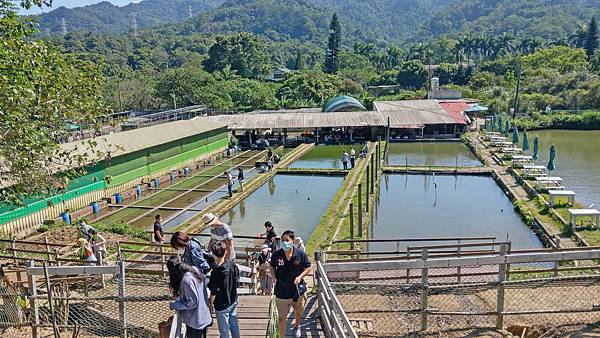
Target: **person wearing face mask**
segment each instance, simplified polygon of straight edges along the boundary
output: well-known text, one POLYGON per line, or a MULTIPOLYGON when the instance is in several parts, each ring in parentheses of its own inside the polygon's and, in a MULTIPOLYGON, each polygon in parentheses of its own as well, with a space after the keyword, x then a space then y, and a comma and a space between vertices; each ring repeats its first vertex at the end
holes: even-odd
MULTIPOLYGON (((209 272, 212 268, 211 263, 207 261, 207 255, 211 258, 213 257, 204 251, 200 243, 196 240, 191 238, 183 231, 179 231, 172 234, 170 241, 171 247, 177 250, 180 254, 183 262, 196 267, 201 272, 205 274, 209 272)), ((211 262, 214 263, 214 258, 211 262)))
POLYGON ((270 272, 275 284, 274 292, 276 297, 276 305, 279 316, 280 337, 286 337, 286 320, 290 306, 292 307, 295 317, 294 327, 295 329, 295 337, 301 337, 300 323, 306 298, 306 284, 303 279, 310 271, 311 264, 305 252, 294 248, 294 242, 295 236, 294 232, 290 230, 286 230, 281 237, 281 248, 273 253, 270 264, 270 272))

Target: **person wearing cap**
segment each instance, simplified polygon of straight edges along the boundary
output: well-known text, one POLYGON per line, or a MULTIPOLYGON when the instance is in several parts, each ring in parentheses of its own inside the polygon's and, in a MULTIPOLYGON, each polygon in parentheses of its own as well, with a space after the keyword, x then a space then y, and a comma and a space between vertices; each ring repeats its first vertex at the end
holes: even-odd
POLYGON ((294 243, 297 249, 306 252, 306 247, 305 249, 304 243, 302 238, 298 236, 298 237, 295 238, 294 243))
POLYGON ((91 232, 90 230, 94 229, 95 231, 95 228, 89 225, 84 221, 86 220, 80 220, 78 223, 78 239, 82 238, 89 242, 91 240, 92 236, 91 232))
POLYGON ((218 217, 211 213, 207 213, 202 216, 202 220, 205 226, 211 226, 211 239, 209 242, 209 247, 211 247, 213 243, 218 242, 224 242, 226 246, 225 260, 235 260, 235 255, 233 239, 233 235, 231 229, 227 224, 222 222, 218 217))
POLYGON ((272 255, 271 251, 271 247, 267 244, 263 244, 257 258, 259 265, 258 269, 259 273, 259 277, 262 295, 271 295, 272 290, 273 286, 273 280, 269 272, 269 267, 272 255))
POLYGON ((295 237, 294 232, 290 230, 286 230, 281 237, 281 249, 275 251, 271 257, 270 268, 271 276, 273 276, 275 286, 274 291, 276 298, 276 305, 279 317, 280 338, 286 337, 286 321, 290 306, 292 307, 295 317, 294 328, 295 326, 295 337, 302 337, 300 326, 306 298, 305 292, 307 288, 303 278, 311 271, 311 264, 308 257, 305 252, 294 248, 293 246, 295 237))

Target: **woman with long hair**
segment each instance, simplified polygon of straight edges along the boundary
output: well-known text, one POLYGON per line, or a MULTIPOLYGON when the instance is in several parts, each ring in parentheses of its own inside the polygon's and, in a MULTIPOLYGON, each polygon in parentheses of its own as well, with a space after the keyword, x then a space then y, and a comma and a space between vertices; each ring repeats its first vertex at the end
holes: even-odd
POLYGON ((185 263, 179 262, 177 257, 171 257, 167 262, 167 266, 169 273, 169 281, 170 287, 177 299, 170 304, 170 309, 178 311, 182 320, 186 325, 186 338, 205 338, 207 329, 212 323, 212 319, 209 306, 208 294, 206 290, 206 276, 195 267, 185 263))

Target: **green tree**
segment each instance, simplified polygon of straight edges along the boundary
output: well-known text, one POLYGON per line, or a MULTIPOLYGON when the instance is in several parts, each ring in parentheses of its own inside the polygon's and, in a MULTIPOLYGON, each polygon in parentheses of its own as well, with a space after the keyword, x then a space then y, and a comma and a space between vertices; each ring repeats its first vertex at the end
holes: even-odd
POLYGON ((397 80, 397 83, 405 88, 414 90, 422 88, 426 85, 428 73, 426 68, 420 61, 416 60, 410 60, 402 63, 399 68, 397 80))
POLYGON ((598 47, 598 27, 595 16, 591 20, 587 30, 587 35, 583 46, 585 50, 589 59, 593 56, 595 52, 598 47))
POLYGON ((259 109, 266 109, 273 110, 279 108, 279 102, 275 95, 279 85, 278 84, 262 82, 256 80, 242 79, 230 81, 228 84, 228 92, 233 101, 234 108, 235 110, 248 111, 259 109))
POLYGON ((339 59, 338 59, 341 48, 341 28, 337 13, 334 13, 331 20, 330 25, 330 30, 326 54, 325 58, 324 71, 325 73, 332 74, 336 73, 338 68, 339 63, 339 59))
POLYGON ((554 69, 562 73, 582 70, 586 68, 588 62, 584 51, 580 49, 575 49, 565 46, 555 46, 550 48, 541 49, 532 54, 522 57, 522 63, 525 69, 535 71, 543 69, 554 69))
POLYGON ((157 95, 165 102, 171 103, 174 99, 178 106, 185 106, 203 104, 215 109, 229 109, 233 108, 233 101, 226 89, 221 81, 217 81, 213 75, 197 68, 181 68, 179 69, 171 69, 165 72, 158 82, 156 88, 157 95))
POLYGON ((298 49, 296 53, 294 64, 294 70, 304 70, 306 69, 306 65, 303 53, 302 54, 302 50, 298 49))
MULTIPOLYGON (((89 156, 60 150, 58 140, 66 138, 69 132, 66 123, 95 125, 99 116, 107 112, 103 104, 104 100, 99 93, 104 80, 97 66, 87 61, 82 61, 71 55, 66 55, 35 37, 36 31, 31 23, 20 18, 11 2, 2 0, 0 6, 0 155, 2 161, 0 168, 0 200, 18 202, 22 196, 35 193, 55 191, 66 187, 68 178, 78 173, 77 169, 92 160, 89 156), (54 174, 59 170, 67 170, 68 174, 60 177, 54 174)), ((95 151, 94 143, 89 140, 85 146, 95 151)), ((101 152, 94 152, 93 156, 102 156, 101 152)))
POLYGON ((327 100, 335 96, 338 92, 339 80, 336 76, 314 71, 298 72, 293 74, 285 80, 283 82, 277 93, 277 97, 281 100, 283 106, 289 108, 296 107, 319 106, 323 105, 327 100))
POLYGON ((270 62, 270 58, 267 52, 267 47, 265 41, 251 33, 245 32, 227 36, 218 36, 215 42, 210 48, 208 52, 208 58, 203 63, 206 70, 210 72, 222 71, 228 66, 240 76, 247 78, 260 78, 266 74, 271 67, 270 62))

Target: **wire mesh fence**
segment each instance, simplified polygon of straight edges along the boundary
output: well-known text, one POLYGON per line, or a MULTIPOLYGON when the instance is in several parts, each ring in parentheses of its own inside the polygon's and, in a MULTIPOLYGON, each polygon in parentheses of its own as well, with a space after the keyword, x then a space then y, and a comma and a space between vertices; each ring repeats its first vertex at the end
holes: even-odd
POLYGON ((536 253, 530 253, 531 262, 511 264, 499 254, 496 264, 463 265, 451 258, 428 267, 424 263, 419 268, 405 269, 397 267, 418 266, 417 262, 395 261, 384 262, 379 261, 325 264, 332 293, 336 296, 357 335, 361 337, 395 337, 415 334, 453 336, 478 335, 494 336, 501 335, 500 329, 508 330, 514 334, 521 336, 527 330, 537 337, 549 332, 549 336, 579 334, 592 331, 598 333, 597 325, 600 321, 600 271, 595 259, 546 262, 542 259, 536 259, 536 253), (453 267, 437 267, 444 265, 453 267))

